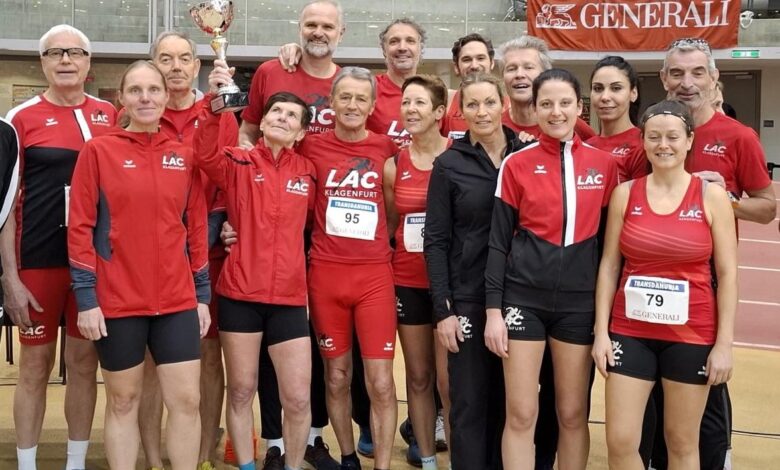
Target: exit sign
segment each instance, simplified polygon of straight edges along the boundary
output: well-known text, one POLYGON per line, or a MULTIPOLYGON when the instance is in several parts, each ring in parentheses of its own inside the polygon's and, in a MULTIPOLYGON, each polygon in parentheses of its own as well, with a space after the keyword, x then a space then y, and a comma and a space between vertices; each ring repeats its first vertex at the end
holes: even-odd
POLYGON ((731 50, 731 58, 760 58, 760 50, 731 50))

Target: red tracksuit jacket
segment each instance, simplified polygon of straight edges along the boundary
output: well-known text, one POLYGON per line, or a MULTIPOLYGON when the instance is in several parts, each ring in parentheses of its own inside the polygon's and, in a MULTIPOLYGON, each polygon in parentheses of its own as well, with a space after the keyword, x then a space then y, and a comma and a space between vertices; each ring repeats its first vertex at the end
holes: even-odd
POLYGON ((197 164, 219 188, 225 191, 228 219, 239 235, 237 244, 233 245, 225 263, 216 287, 216 293, 232 299, 282 305, 304 306, 307 302, 307 291, 304 246, 304 231, 308 213, 313 207, 315 191, 315 168, 310 161, 290 149, 283 150, 276 160, 261 139, 251 151, 236 147, 218 148, 219 118, 205 110, 199 119, 200 124, 195 135, 194 146, 197 164))
POLYGON ((92 139, 81 150, 73 176, 69 204, 68 250, 74 289, 79 312, 99 306, 106 318, 166 314, 195 308, 197 303, 208 303, 210 296, 208 268, 206 209, 203 190, 189 147, 172 140, 163 133, 136 133, 117 129, 110 134, 92 139))

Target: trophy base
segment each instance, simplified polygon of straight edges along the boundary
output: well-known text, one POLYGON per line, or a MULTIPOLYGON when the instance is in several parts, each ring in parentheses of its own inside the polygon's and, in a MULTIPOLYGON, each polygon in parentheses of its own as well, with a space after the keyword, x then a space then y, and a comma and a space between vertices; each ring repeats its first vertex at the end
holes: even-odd
POLYGON ((249 102, 248 93, 244 92, 236 92, 234 93, 230 93, 220 94, 211 100, 211 109, 213 113, 218 114, 228 112, 236 112, 248 106, 249 102))

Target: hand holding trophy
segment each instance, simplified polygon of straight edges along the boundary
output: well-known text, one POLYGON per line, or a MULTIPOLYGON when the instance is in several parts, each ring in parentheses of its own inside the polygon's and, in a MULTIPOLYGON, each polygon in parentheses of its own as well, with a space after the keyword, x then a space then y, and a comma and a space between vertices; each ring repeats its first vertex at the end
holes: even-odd
MULTIPOLYGON (((228 0, 209 0, 190 8, 190 14, 198 27, 204 32, 214 36, 210 44, 218 59, 225 61, 228 44, 227 38, 222 35, 229 27, 233 19, 233 2, 228 0)), ((217 96, 211 102, 211 108, 214 113, 234 112, 244 108, 248 105, 248 94, 242 91, 232 82, 221 86, 217 96)))

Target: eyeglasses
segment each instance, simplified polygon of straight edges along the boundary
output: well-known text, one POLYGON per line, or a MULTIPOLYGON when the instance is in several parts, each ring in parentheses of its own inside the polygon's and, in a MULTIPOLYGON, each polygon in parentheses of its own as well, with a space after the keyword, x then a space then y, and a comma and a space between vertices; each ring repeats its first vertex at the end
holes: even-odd
POLYGON ((711 48, 709 43, 707 40, 699 38, 682 38, 674 41, 670 44, 667 50, 670 50, 678 48, 688 48, 692 47, 706 52, 711 53, 711 48))
POLYGON ((75 47, 71 48, 50 48, 46 50, 41 55, 52 60, 59 61, 67 53, 68 57, 72 59, 78 59, 89 56, 89 52, 82 48, 75 47))

